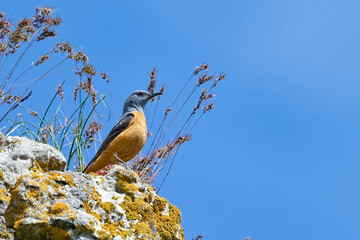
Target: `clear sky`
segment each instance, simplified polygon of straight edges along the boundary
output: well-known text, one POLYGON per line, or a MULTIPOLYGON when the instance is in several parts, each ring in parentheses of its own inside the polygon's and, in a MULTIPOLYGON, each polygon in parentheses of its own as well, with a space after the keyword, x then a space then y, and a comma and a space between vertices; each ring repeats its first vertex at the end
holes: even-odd
MULTIPOLYGON (((197 65, 203 62, 210 63, 212 72, 226 72, 227 78, 216 91, 216 109, 207 115, 193 133, 194 139, 182 148, 174 164, 172 171, 160 193, 181 210, 183 218, 182 223, 187 240, 203 233, 206 240, 239 239, 249 236, 253 239, 274 240, 332 239, 355 240, 360 239, 360 87, 360 1, 342 0, 281 0, 270 1, 250 0, 148 1, 30 1, 2 0, 0 8, 16 20, 24 16, 31 16, 36 5, 51 5, 64 20, 57 41, 69 40, 88 54, 92 63, 110 75, 115 115, 120 118, 123 101, 132 90, 147 88, 148 74, 152 67, 158 67, 158 81, 166 84, 169 94, 178 89, 197 65)), ((116 121, 115 117, 104 128, 108 131, 116 121)), ((41 95, 35 89, 34 97, 41 95)))

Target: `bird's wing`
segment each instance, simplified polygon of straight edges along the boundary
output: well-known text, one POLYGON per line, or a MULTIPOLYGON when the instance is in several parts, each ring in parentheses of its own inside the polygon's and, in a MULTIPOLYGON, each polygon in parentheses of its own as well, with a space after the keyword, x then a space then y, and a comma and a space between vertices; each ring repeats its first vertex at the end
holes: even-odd
POLYGON ((93 158, 86 167, 83 171, 84 173, 88 167, 94 162, 107 147, 115 138, 117 136, 126 129, 129 125, 134 116, 132 113, 130 113, 123 115, 123 116, 116 125, 115 125, 101 145, 99 149, 93 158))

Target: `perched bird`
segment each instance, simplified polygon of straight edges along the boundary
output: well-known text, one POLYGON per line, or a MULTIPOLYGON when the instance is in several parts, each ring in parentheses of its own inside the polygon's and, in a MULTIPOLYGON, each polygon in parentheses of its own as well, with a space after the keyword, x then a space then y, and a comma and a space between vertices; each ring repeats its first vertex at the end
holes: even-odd
POLYGON ((143 109, 149 100, 154 97, 162 93, 154 93, 152 94, 146 91, 136 90, 128 96, 124 104, 123 111, 123 115, 117 124, 113 128, 102 144, 93 158, 83 171, 85 173, 96 172, 110 164, 114 164, 122 161, 126 162, 130 160, 138 154, 146 142, 147 136, 146 120, 143 109))

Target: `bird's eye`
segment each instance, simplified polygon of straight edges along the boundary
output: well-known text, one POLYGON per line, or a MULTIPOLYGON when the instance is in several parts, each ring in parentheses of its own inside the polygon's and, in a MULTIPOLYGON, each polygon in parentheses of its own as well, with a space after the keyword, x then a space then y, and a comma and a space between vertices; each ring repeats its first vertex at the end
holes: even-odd
POLYGON ((143 94, 144 93, 140 92, 136 94, 139 96, 142 96, 143 94))

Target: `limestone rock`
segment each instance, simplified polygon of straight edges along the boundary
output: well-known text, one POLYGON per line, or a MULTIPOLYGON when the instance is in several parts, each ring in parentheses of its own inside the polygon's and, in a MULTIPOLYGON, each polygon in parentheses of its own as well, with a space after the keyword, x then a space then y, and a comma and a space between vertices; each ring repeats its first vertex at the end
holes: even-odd
POLYGON ((5 183, 11 186, 15 184, 17 179, 22 175, 31 173, 29 171, 41 171, 45 172, 55 170, 62 171, 65 169, 66 161, 61 152, 46 144, 36 142, 32 140, 22 137, 9 137, 1 141, 0 150, 0 170, 3 174, 5 183))
POLYGON ((8 138, 2 143, 0 157, 0 239, 42 239, 47 240, 75 239, 84 240, 113 239, 117 240, 142 239, 176 240, 184 239, 183 231, 180 224, 181 220, 181 215, 179 210, 165 199, 157 195, 151 186, 142 183, 135 172, 121 165, 114 167, 106 176, 69 172, 61 172, 64 168, 65 159, 54 149, 46 145, 32 142, 21 138, 8 138), (16 174, 9 180, 12 170, 16 170, 16 174), (20 161, 24 166, 18 166, 20 161), (7 161, 14 165, 4 163, 7 161))
POLYGON ((36 172, 20 177, 12 193, 10 203, 5 213, 6 227, 15 229, 17 238, 22 239, 143 239, 183 239, 183 233, 180 224, 181 218, 180 211, 166 200, 158 196, 151 187, 142 183, 134 172, 119 165, 115 167, 105 176, 100 176, 93 174, 50 172, 44 173, 36 172))

